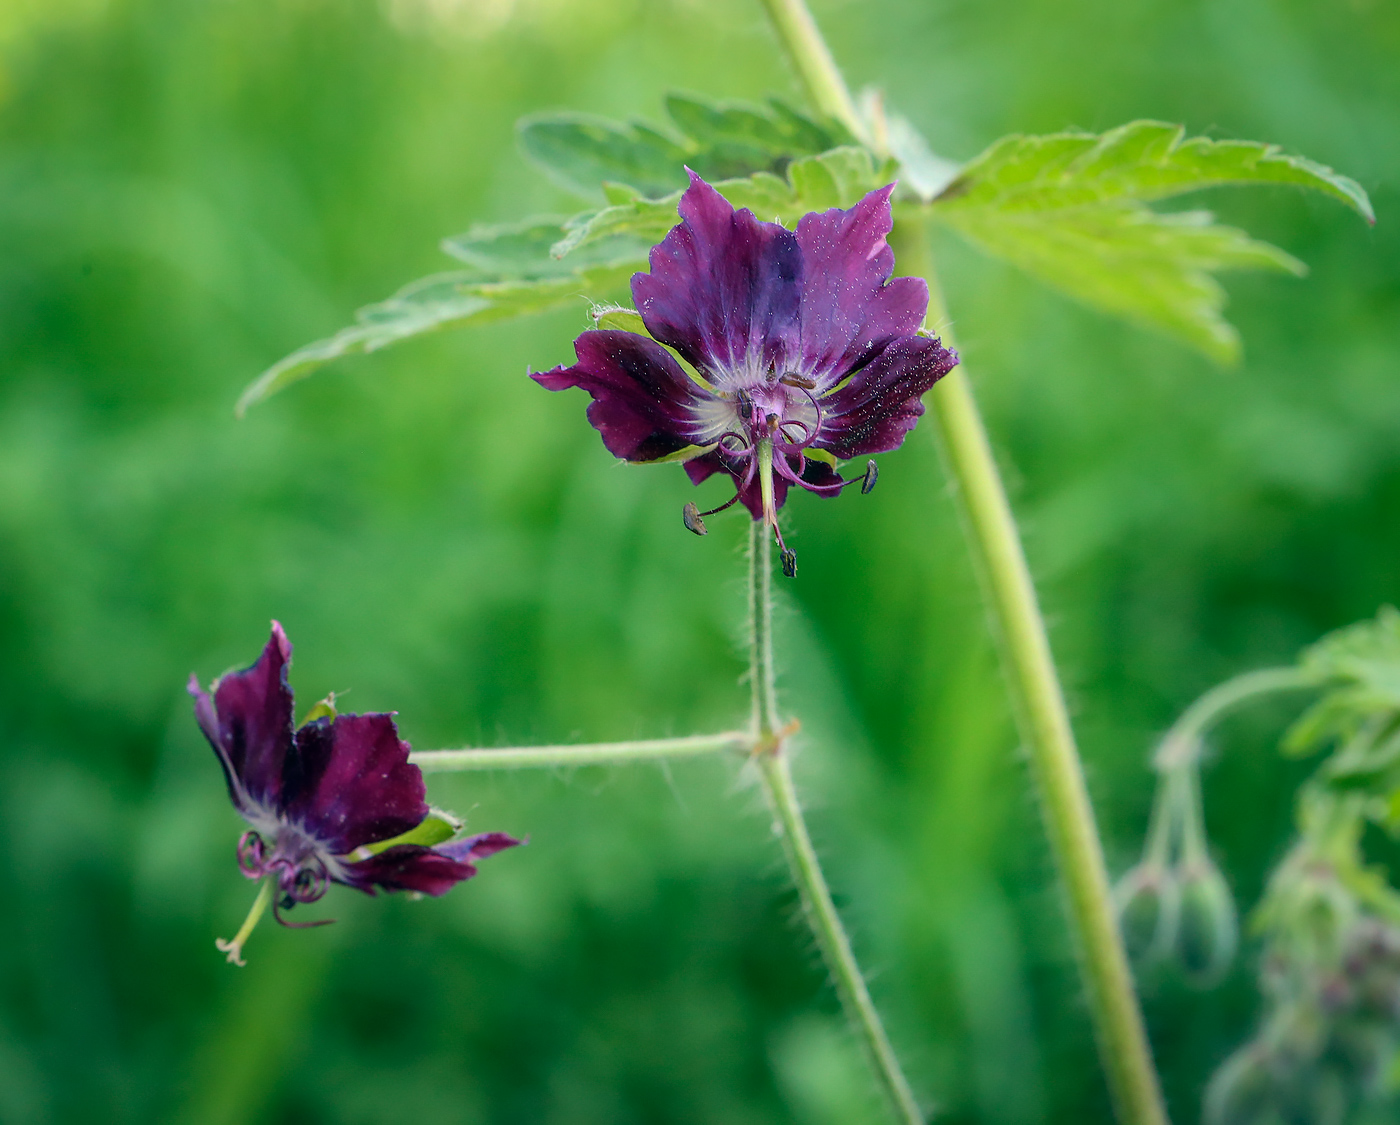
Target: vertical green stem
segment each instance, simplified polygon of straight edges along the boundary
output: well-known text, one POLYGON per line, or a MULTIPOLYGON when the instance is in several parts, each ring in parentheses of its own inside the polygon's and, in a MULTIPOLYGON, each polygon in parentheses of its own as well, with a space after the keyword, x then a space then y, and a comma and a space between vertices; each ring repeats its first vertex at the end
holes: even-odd
MULTIPOLYGON (((954 483, 968 537, 1001 643, 1002 659, 1023 739, 1027 746, 1055 859, 1064 885, 1101 1057, 1118 1118, 1129 1125, 1165 1125, 1167 1117, 1114 907, 1109 879, 1074 737, 1040 609, 1015 522, 973 394, 961 365, 931 390, 927 400, 945 464, 954 483)), ((901 273, 925 277, 931 289, 931 321, 945 327, 948 320, 921 221, 904 219, 892 237, 901 273)), ((943 327, 945 343, 952 338, 943 327)))
POLYGON ((782 42, 810 101, 817 109, 838 119, 858 138, 864 138, 865 130, 845 82, 804 0, 762 0, 770 19, 782 42))
MULTIPOLYGON (((1167 1117, 1112 900, 1105 862, 1051 650, 1017 529, 965 371, 959 366, 927 396, 944 459, 955 483, 971 548, 984 583, 1000 638, 1005 668, 1022 735, 1028 745, 1054 855, 1065 886, 1101 1056, 1118 1117, 1127 1125, 1165 1125, 1167 1117)), ((763 0, 776 30, 816 106, 860 126, 849 92, 803 0, 763 0)), ((947 321, 922 223, 905 221, 893 236, 902 272, 924 276, 930 284, 932 314, 940 325, 947 321)))
POLYGON ((799 888, 806 917, 816 937, 851 1024, 860 1035, 878 1080, 899 1120, 907 1125, 923 1125, 926 1119, 917 1104, 874 1005, 834 903, 806 825, 791 774, 788 749, 778 719, 772 637, 771 541, 766 524, 756 520, 751 527, 749 599, 751 618, 750 667, 756 752, 755 763, 794 879, 799 888))

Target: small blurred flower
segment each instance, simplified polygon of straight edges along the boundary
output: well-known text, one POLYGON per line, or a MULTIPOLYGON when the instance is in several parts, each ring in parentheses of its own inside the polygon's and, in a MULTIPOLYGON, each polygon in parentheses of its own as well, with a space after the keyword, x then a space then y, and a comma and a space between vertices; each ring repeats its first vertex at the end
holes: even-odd
MULTIPOLYGON (((776 515, 791 484, 828 497, 857 482, 868 492, 876 480, 873 460, 861 476, 843 480, 836 470, 837 460, 895 450, 923 412, 920 396, 958 362, 956 354, 919 331, 928 305, 927 284, 919 278, 890 278, 895 258, 885 238, 892 228, 890 186, 870 193, 850 209, 806 214, 792 231, 735 208, 693 172, 679 204, 680 222, 650 254, 650 272, 633 275, 632 294, 649 336, 614 330, 585 331, 575 342, 578 363, 532 376, 550 391, 580 386, 594 398, 587 414, 611 453, 630 462, 681 461, 696 485, 720 470, 734 477, 737 495, 714 513, 738 501, 774 529, 786 574, 795 573, 795 556, 782 543, 776 515)), ((685 526, 704 535, 703 514, 687 504, 685 526)))
POLYGON ((238 863, 245 877, 266 880, 246 923, 232 942, 217 942, 230 961, 242 965, 241 948, 269 901, 278 922, 289 926, 327 924, 286 922, 280 911, 320 899, 333 881, 374 895, 377 889, 440 895, 477 872, 474 861, 521 843, 503 833, 489 833, 448 841, 458 823, 428 808, 421 771, 408 761, 410 747, 399 738, 391 714, 336 715, 331 704, 317 704, 311 721, 294 731, 293 698, 287 675, 292 648, 279 623, 273 621, 271 637, 258 661, 246 670, 225 675, 214 684, 212 700, 192 674, 188 686, 199 725, 218 756, 234 806, 252 827, 238 841, 238 863))

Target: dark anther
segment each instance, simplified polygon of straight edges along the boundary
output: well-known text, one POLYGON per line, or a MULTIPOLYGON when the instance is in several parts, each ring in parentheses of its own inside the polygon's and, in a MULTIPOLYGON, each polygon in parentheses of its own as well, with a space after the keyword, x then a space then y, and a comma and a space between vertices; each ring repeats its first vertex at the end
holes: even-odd
POLYGON ((739 388, 736 393, 736 398, 738 403, 740 414, 744 421, 748 422, 751 420, 754 408, 754 404, 752 399, 745 389, 739 388))
POLYGON ((805 390, 811 390, 816 388, 816 381, 793 372, 788 372, 781 377, 779 381, 786 385, 805 390))
POLYGON ((248 830, 243 833, 238 842, 237 849, 237 859, 240 870, 247 878, 259 878, 263 873, 263 864, 265 852, 264 842, 256 831, 248 830))
POLYGON ((323 864, 317 859, 313 865, 304 866, 299 869, 287 893, 294 901, 307 903, 315 901, 324 896, 328 888, 328 874, 323 864))
POLYGON ((738 491, 731 499, 713 509, 702 512, 698 512, 696 503, 690 502, 683 507, 683 520, 687 529, 698 535, 707 535, 707 529, 704 524, 703 517, 713 515, 723 511, 735 504, 739 498, 738 491))
POLYGON ((862 481, 861 490, 862 494, 868 494, 872 492, 878 480, 878 467, 875 461, 869 460, 867 464, 867 468, 862 481))
POLYGON ((698 507, 694 502, 687 502, 683 508, 683 521, 686 529, 699 536, 707 535, 707 529, 699 512, 698 507))
POLYGON ((780 551, 780 561, 783 574, 789 578, 795 578, 797 571, 796 552, 790 549, 785 548, 780 551))

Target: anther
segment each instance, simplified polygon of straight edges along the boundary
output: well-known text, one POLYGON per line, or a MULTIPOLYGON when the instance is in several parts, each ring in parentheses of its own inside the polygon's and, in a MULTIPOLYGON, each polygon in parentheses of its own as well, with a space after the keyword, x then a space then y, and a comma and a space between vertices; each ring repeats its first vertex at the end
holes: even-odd
POLYGON ((868 494, 872 492, 878 480, 878 466, 874 460, 869 460, 867 464, 867 468, 862 480, 861 490, 862 494, 868 494))
POLYGON ((699 536, 707 535, 707 529, 699 512, 698 507, 694 502, 687 502, 683 508, 683 521, 686 529, 699 536))
POLYGON ((790 549, 784 548, 780 552, 780 561, 782 571, 785 577, 794 578, 797 572, 796 552, 790 549))
POLYGON ((816 384, 815 380, 799 375, 794 372, 787 372, 779 380, 782 384, 805 390, 811 390, 815 388, 816 384))

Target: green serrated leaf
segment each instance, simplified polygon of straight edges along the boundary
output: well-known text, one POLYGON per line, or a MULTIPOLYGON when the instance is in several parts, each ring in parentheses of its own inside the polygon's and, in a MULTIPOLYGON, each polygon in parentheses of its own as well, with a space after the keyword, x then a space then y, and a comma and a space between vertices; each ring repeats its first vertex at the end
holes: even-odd
POLYGON ((714 100, 674 93, 665 102, 676 136, 642 123, 622 123, 588 115, 567 113, 540 115, 524 119, 517 128, 521 150, 559 185, 584 197, 598 199, 604 181, 629 185, 645 198, 660 198, 687 185, 684 169, 687 165, 708 180, 741 178, 759 171, 782 173, 793 158, 817 154, 853 140, 838 123, 809 116, 775 99, 766 105, 714 100))
POLYGON ((1180 126, 1141 120, 1099 135, 1072 133, 1038 137, 1013 136, 1002 139, 968 164, 934 200, 928 212, 982 248, 1093 307, 1175 335, 1225 364, 1239 357, 1239 337, 1222 315, 1226 295, 1212 274, 1228 269, 1272 269, 1301 275, 1306 267, 1282 250, 1250 238, 1242 231, 1215 224, 1207 212, 1160 214, 1144 203, 1207 187, 1266 182, 1294 184, 1325 192, 1372 219, 1367 193, 1353 181, 1311 161, 1282 154, 1274 145, 1184 137, 1180 126))
POLYGON ((482 281, 478 272, 441 274, 414 282, 386 301, 359 310, 357 323, 326 339, 304 346, 275 364, 245 389, 234 409, 240 418, 251 406, 307 376, 326 363, 347 355, 371 352, 409 338, 450 327, 501 320, 542 311, 579 301, 581 297, 599 294, 623 284, 638 267, 636 258, 536 278, 482 281))
POLYGON ((550 114, 523 118, 516 127, 521 152, 562 187, 587 198, 598 198, 603 180, 629 184, 646 196, 661 196, 685 186, 684 166, 692 151, 686 145, 644 125, 624 124, 585 114, 550 114))
MULTIPOLYGON (((864 194, 890 181, 895 173, 892 161, 876 163, 868 151, 857 147, 840 147, 821 154, 791 161, 785 178, 762 171, 744 179, 717 181, 713 185, 733 206, 750 208, 760 219, 792 223, 810 211, 854 205, 864 194)), ((578 216, 566 225, 567 236, 554 245, 551 252, 560 259, 605 238, 628 236, 644 241, 657 242, 677 221, 676 208, 680 198, 679 192, 658 201, 643 198, 578 216)))
POLYGON ((462 829, 464 822, 452 813, 431 807, 428 814, 420 824, 407 832, 393 838, 362 846, 351 853, 352 860, 362 860, 396 846, 411 845, 431 847, 449 840, 462 829))
POLYGON ((1342 201, 1373 223, 1375 217, 1365 190, 1354 181, 1310 160, 1282 153, 1276 145, 1245 141, 1215 141, 1202 137, 1185 140, 1182 126, 1154 121, 1136 121, 1098 135, 1079 133, 1004 137, 968 163, 941 194, 938 202, 949 211, 994 205, 998 210, 1055 210, 1099 202, 1131 200, 1151 201, 1209 187, 1263 183, 1290 183, 1320 191, 1342 201))

